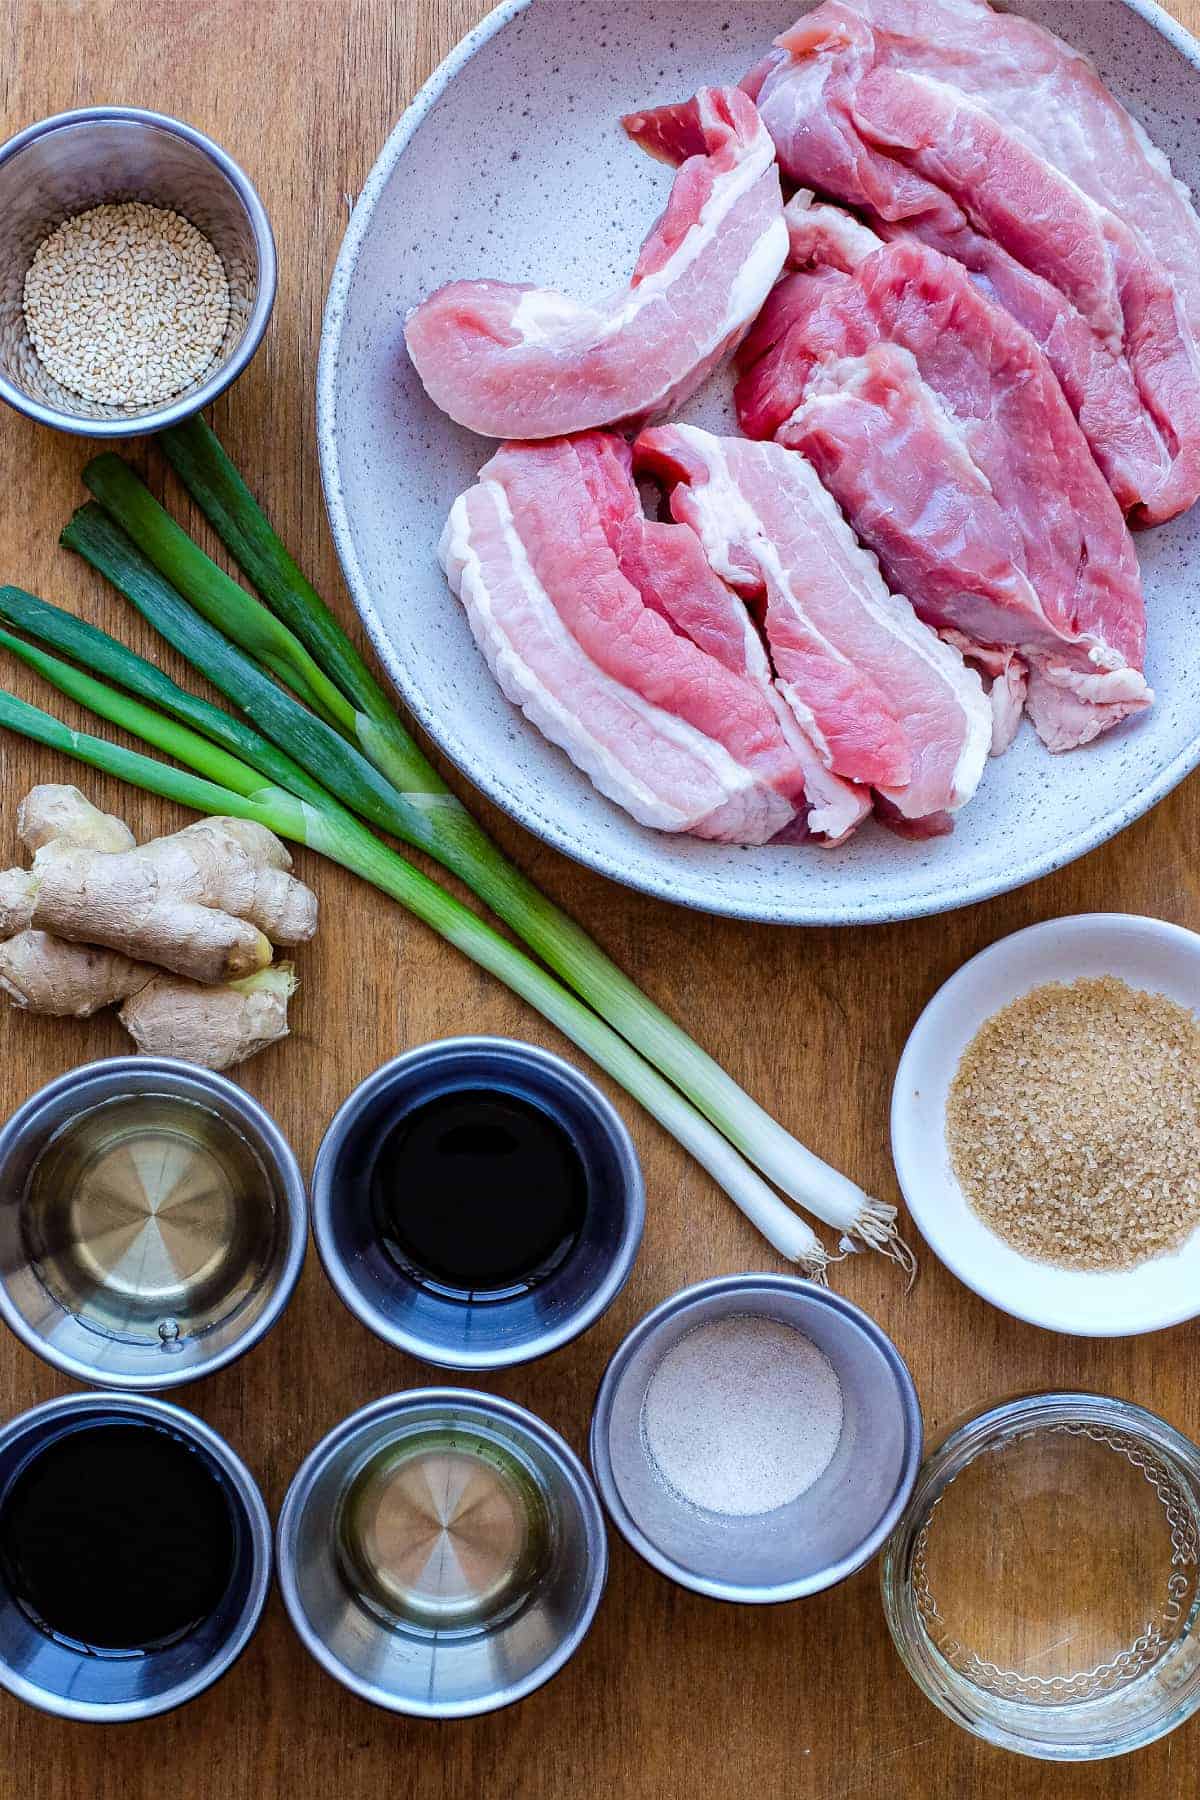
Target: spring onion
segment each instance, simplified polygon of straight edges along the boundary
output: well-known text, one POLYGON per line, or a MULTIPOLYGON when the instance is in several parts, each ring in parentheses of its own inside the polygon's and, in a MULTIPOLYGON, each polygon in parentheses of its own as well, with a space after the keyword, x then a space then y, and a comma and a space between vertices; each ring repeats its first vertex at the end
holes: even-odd
POLYGON ((370 762, 333 727, 305 707, 188 604, 106 513, 93 503, 79 509, 63 531, 61 541, 107 577, 177 651, 253 721, 257 729, 305 769, 319 773, 322 786, 366 819, 423 848, 418 835, 423 821, 370 762))
POLYGON ((0 619, 109 680, 195 730, 253 766, 274 783, 301 797, 321 804, 326 793, 296 762, 246 723, 179 686, 154 665, 81 618, 13 586, 0 587, 0 619))
MULTIPOLYGON (((197 419, 164 435, 166 454, 268 605, 260 604, 199 550, 120 458, 103 454, 85 469, 85 484, 153 566, 200 614, 303 697, 312 685, 308 667, 319 657, 354 716, 336 718, 337 731, 357 742, 359 755, 327 734, 317 768, 323 780, 347 805, 442 863, 459 877, 586 1001, 687 1095, 739 1150, 791 1198, 843 1234, 882 1250, 912 1269, 911 1254, 896 1235, 896 1209, 871 1197, 800 1144, 628 978, 575 923, 512 865, 429 764, 341 627, 290 557, 209 427, 197 419), (364 761, 382 776, 392 791, 381 809, 364 761), (355 793, 345 783, 351 766, 355 793)), ((161 605, 147 606, 144 565, 133 583, 129 558, 111 538, 100 546, 93 508, 83 508, 63 538, 97 564, 206 675, 284 748, 294 749, 290 734, 297 722, 284 696, 267 693, 229 646, 200 660, 194 624, 189 645, 164 627, 161 605)))
MULTIPOLYGON (((201 771, 194 775, 73 728, 0 689, 0 724, 120 779, 205 814, 247 818, 340 864, 395 900, 522 997, 624 1087, 695 1157, 782 1255, 821 1276, 829 1259, 816 1235, 749 1167, 721 1134, 623 1040, 558 981, 437 884, 377 838, 329 796, 321 806, 264 782, 257 771, 210 745, 196 733, 42 651, 20 646, 18 653, 50 683, 101 716, 201 771), (218 773, 231 787, 209 778, 218 773)), ((6 647, 16 650, 19 642, 3 632, 6 647)))

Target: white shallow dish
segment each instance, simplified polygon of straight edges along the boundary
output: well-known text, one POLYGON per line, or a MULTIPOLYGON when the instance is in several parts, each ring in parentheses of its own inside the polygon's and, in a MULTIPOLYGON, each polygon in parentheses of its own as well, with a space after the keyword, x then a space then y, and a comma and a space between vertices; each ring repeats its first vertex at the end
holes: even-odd
MULTIPOLYGON (((1140 538, 1151 628, 1147 673, 1159 696, 1153 713, 1087 750, 1051 759, 1026 727, 1008 755, 988 767, 980 793, 947 839, 906 844, 872 823, 836 852, 803 847, 742 849, 647 831, 607 800, 501 696, 435 560, 439 532, 453 499, 472 483, 493 445, 453 425, 428 400, 403 348, 402 319, 416 302, 449 278, 486 276, 559 285, 586 298, 628 277, 640 241, 665 202, 671 175, 626 142, 617 122, 624 111, 686 96, 705 83, 736 80, 804 6, 801 0, 505 0, 439 67, 392 133, 360 196, 335 270, 325 318, 318 385, 319 449, 333 532, 353 597, 385 665, 420 723, 462 771, 501 807, 559 850, 629 886, 709 912, 787 924, 853 924, 927 915, 1022 885, 1082 855, 1149 809, 1200 761, 1200 582, 1200 523, 1194 515, 1140 538)), ((1200 53, 1191 37, 1149 0, 1020 0, 1019 8, 1091 55, 1113 89, 1141 119, 1183 179, 1200 188, 1200 53)), ((728 419, 729 379, 720 375, 682 415, 720 430, 728 419)))
POLYGON ((1023 1257, 981 1221, 968 1205, 952 1169, 945 1139, 945 1113, 950 1088, 962 1055, 987 1018, 1042 984, 1113 974, 1135 988, 1161 993, 1196 1011, 1200 996, 1200 936, 1174 924, 1134 915, 1092 914, 1057 919, 1027 928, 994 944, 961 967, 929 1002, 908 1040, 898 1068, 892 1099, 892 1148, 898 1178, 913 1219, 931 1249, 963 1283, 1010 1315, 1047 1329, 1078 1336, 1117 1337, 1156 1331, 1200 1315, 1200 1229, 1177 1252, 1120 1272, 1064 1270, 1023 1257))

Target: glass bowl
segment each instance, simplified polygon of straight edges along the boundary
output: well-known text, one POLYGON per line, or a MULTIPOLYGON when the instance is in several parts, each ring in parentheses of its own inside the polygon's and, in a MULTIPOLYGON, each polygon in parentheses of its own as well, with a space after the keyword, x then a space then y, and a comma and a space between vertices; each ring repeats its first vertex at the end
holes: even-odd
POLYGON ((900 1656, 919 1687, 951 1719, 987 1742, 1039 1759, 1078 1763, 1123 1754, 1165 1736, 1200 1707, 1200 1450, 1163 1420, 1128 1402, 1076 1392, 1027 1396, 995 1407, 952 1431, 926 1462, 880 1565, 886 1618, 900 1656))

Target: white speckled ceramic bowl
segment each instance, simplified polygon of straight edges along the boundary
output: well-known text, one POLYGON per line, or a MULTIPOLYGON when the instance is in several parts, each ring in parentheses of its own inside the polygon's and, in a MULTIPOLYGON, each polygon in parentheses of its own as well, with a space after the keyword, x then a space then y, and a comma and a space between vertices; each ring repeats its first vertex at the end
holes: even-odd
MULTIPOLYGON (((491 444, 451 424, 427 398, 403 348, 402 317, 423 295, 455 276, 534 280, 593 295, 629 275, 641 239, 664 203, 671 176, 626 141, 617 124, 623 111, 690 95, 700 84, 737 79, 804 5, 797 0, 506 0, 466 38, 424 87, 389 139, 358 201, 335 271, 326 314, 319 377, 319 439, 326 494, 338 549, 358 609, 407 704, 452 760, 499 805, 554 846, 623 883, 698 909, 767 921, 812 924, 870 922, 931 914, 1019 886, 1080 856, 1144 813, 1200 761, 1200 585, 1200 525, 1195 514, 1140 538, 1151 625, 1147 672, 1159 699, 1150 716, 1073 756, 1050 758, 1027 728, 1006 757, 989 766, 980 792, 948 839, 908 845, 872 824, 842 849, 734 848, 646 831, 605 798, 500 695, 436 562, 436 542, 452 500, 474 480, 491 444)), ((1188 181, 1200 189, 1200 48, 1150 0, 1020 0, 1019 7, 1088 53, 1188 181)), ((719 376, 684 415, 718 429, 727 416, 728 382, 719 376)))
POLYGON ((1200 1011, 1200 935, 1162 920, 1123 914, 1089 914, 1045 921, 998 941, 965 964, 930 1000, 907 1041, 894 1084, 891 1117, 892 1151, 899 1181, 915 1224, 935 1254, 964 1284, 1012 1316, 1056 1332, 1080 1336, 1119 1337, 1158 1330, 1200 1316, 1200 1230, 1176 1252, 1121 1271, 1070 1270, 1030 1260, 993 1232, 970 1207, 954 1174, 945 1139, 945 1116, 950 1088, 962 1057, 981 1026, 1004 1007, 1042 984, 1114 975, 1136 988, 1160 994, 1200 1011))

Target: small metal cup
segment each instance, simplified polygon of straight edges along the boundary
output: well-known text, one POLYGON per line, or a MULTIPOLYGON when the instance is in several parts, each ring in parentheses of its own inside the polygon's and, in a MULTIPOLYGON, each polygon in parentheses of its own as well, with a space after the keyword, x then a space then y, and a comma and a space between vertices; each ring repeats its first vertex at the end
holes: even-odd
MULTIPOLYGON (((591 1626, 607 1577, 607 1541, 599 1501, 583 1466, 561 1437, 531 1413, 510 1402, 466 1389, 426 1388, 384 1398, 347 1418, 312 1451, 291 1483, 278 1523, 277 1557, 280 1588, 293 1625, 311 1655, 344 1686, 380 1707, 413 1716, 448 1719, 476 1716, 520 1700, 550 1679, 572 1656, 591 1626), (489 1442, 533 1484, 547 1515, 546 1560, 526 1593, 491 1623, 467 1627, 448 1615, 444 1623, 418 1624, 387 1615, 349 1572, 343 1553, 343 1509, 357 1477, 380 1453, 430 1430, 463 1433, 489 1442)), ((425 1603, 437 1601, 436 1583, 443 1568, 454 1572, 458 1599, 463 1571, 478 1568, 478 1541, 473 1565, 455 1539, 456 1520, 446 1511, 437 1512, 435 1506, 418 1525, 420 1535, 410 1543, 393 1518, 387 1541, 396 1563, 419 1553, 425 1603)))
POLYGON ((203 409, 240 375, 260 345, 274 301, 277 275, 274 241, 265 210, 249 178, 223 150, 197 129, 165 115, 130 107, 90 107, 50 117, 31 126, 0 147, 0 397, 31 418, 65 431, 107 439, 155 432, 203 409), (207 236, 223 262, 230 291, 230 317, 223 342, 209 368, 188 389, 164 402, 134 409, 91 401, 68 391, 53 379, 37 357, 26 328, 22 306, 25 277, 39 243, 68 217, 97 205, 134 199, 177 211, 207 236))
POLYGON ((918 1398, 908 1369, 890 1339, 864 1312, 823 1286, 786 1275, 746 1274, 712 1280, 678 1292, 645 1317, 619 1346, 601 1381, 590 1430, 592 1469, 607 1510, 628 1543, 650 1564, 686 1588, 724 1601, 774 1604, 817 1593, 847 1578, 879 1551, 906 1504, 919 1470, 923 1432, 918 1398), (644 1437, 641 1412, 649 1384, 662 1357, 689 1331, 722 1318, 750 1313, 796 1328, 826 1355, 840 1378, 844 1407, 843 1430, 832 1460, 811 1488, 788 1504, 766 1513, 747 1516, 709 1514, 675 1494, 655 1471, 644 1437))
POLYGON ((228 1079, 192 1065, 166 1058, 115 1057, 72 1070, 31 1097, 0 1131, 0 1315, 29 1349, 74 1379, 97 1386, 142 1392, 162 1391, 194 1380, 229 1364, 261 1339, 277 1321, 296 1287, 308 1244, 305 1184, 294 1154, 268 1113, 228 1079), (80 1202, 88 1216, 78 1221, 80 1239, 87 1242, 86 1262, 76 1260, 77 1280, 110 1291, 112 1323, 76 1315, 62 1286, 50 1273, 52 1253, 65 1247, 44 1244, 31 1219, 31 1182, 41 1159, 51 1153, 63 1129, 110 1101, 153 1096, 183 1099, 204 1108, 248 1146, 264 1182, 263 1212, 249 1216, 249 1196, 240 1201, 232 1226, 225 1206, 207 1205, 205 1193, 190 1196, 186 1215, 170 1230, 171 1192, 146 1189, 117 1216, 104 1190, 80 1202), (178 1316, 197 1295, 202 1296, 202 1326, 180 1328, 178 1316))
POLYGON ((644 1224, 644 1185, 636 1151, 621 1118, 595 1086, 562 1059, 529 1045, 484 1037, 462 1037, 418 1048, 384 1066, 353 1092, 333 1119, 317 1155, 312 1184, 314 1238, 325 1270, 346 1305, 381 1339, 436 1366, 466 1370, 495 1369, 533 1360, 571 1341, 599 1318, 623 1287, 638 1252, 644 1224), (566 1129, 583 1161, 589 1197, 581 1239, 560 1268, 528 1294, 467 1302, 425 1291, 393 1262, 379 1243, 369 1192, 372 1148, 403 1111, 463 1087, 496 1088, 540 1104, 566 1129))
POLYGON ((254 1477, 222 1437, 189 1412, 157 1399, 116 1394, 76 1394, 40 1405, 0 1427, 0 1509, 6 1487, 32 1456, 67 1431, 85 1428, 89 1422, 153 1424, 192 1444, 205 1458, 229 1501, 236 1542, 235 1566, 223 1600, 214 1615, 174 1645, 134 1656, 101 1656, 69 1646, 36 1626, 0 1582, 0 1685, 22 1701, 59 1717, 102 1724, 145 1719, 172 1710, 199 1695, 228 1670, 253 1636, 265 1604, 271 1573, 270 1519, 254 1477))

